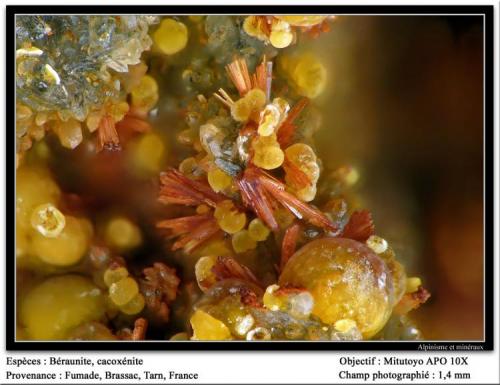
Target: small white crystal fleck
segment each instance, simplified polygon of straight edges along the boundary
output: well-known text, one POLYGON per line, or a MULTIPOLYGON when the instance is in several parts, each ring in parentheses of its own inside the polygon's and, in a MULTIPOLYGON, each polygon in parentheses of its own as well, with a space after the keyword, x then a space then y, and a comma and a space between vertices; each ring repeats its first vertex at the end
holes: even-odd
POLYGON ((372 235, 367 239, 366 244, 371 249, 378 254, 380 254, 386 251, 388 246, 388 244, 386 240, 378 236, 374 235, 372 235))

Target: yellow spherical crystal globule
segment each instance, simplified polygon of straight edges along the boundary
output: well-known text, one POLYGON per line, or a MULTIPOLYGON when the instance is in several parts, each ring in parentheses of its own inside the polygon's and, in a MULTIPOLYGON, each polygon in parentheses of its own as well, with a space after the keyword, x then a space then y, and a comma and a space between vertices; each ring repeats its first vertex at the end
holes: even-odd
POLYGON ((139 84, 131 90, 131 102, 132 106, 138 108, 142 110, 148 111, 153 108, 156 104, 159 98, 158 91, 158 86, 156 81, 151 75, 146 75, 141 78, 139 84))
POLYGON ((224 190, 230 187, 232 183, 232 179, 230 175, 227 174, 222 170, 217 167, 213 167, 207 174, 208 183, 215 192, 219 192, 224 190))
POLYGON ((205 242, 193 251, 193 255, 200 257, 208 255, 212 255, 229 256, 233 254, 232 248, 229 241, 223 237, 215 237, 205 242))
POLYGON ((314 98, 320 95, 323 91, 325 87, 327 74, 326 70, 322 63, 318 59, 317 57, 312 55, 304 55, 298 62, 293 73, 293 78, 299 91, 302 95, 310 98, 314 98))
POLYGON ((130 250, 138 246, 142 243, 142 237, 140 229, 129 219, 125 217, 119 216, 110 219, 106 225, 105 232, 105 239, 108 245, 119 250, 124 251, 130 250))
POLYGON ((232 239, 232 244, 233 248, 236 253, 242 253, 246 251, 255 249, 258 243, 252 238, 247 230, 242 230, 233 234, 232 239))
POLYGON ((178 168, 181 173, 188 177, 192 179, 196 179, 197 178, 201 175, 202 171, 202 170, 198 161, 193 157, 190 157, 186 158, 180 163, 178 168))
POLYGON ((276 48, 285 48, 289 46, 292 42, 294 38, 293 33, 288 22, 275 18, 271 25, 271 32, 269 36, 269 40, 272 45, 276 48))
POLYGON ((157 172, 161 169, 163 161, 165 157, 165 146, 161 137, 157 134, 153 132, 149 132, 140 136, 140 137, 131 144, 130 157, 133 167, 139 172, 145 175, 150 175, 157 172))
POLYGON ((130 277, 126 277, 112 284, 109 288, 109 296, 111 300, 114 304, 118 306, 122 306, 126 304, 132 300, 139 292, 139 288, 137 283, 134 279, 130 277))
POLYGON ((125 314, 130 315, 134 315, 139 313, 144 309, 145 305, 145 300, 143 295, 139 293, 138 293, 128 302, 124 305, 120 306, 120 311, 125 314))
POLYGON ((354 240, 342 238, 324 238, 312 241, 297 251, 288 261, 279 279, 279 284, 306 288, 315 300, 312 314, 320 318, 322 322, 333 325, 338 321, 344 319, 353 319, 365 339, 375 335, 386 323, 389 318, 395 303, 395 297, 392 273, 383 260, 367 246, 354 240))
POLYGON ((406 285, 405 292, 408 293, 413 293, 417 291, 422 284, 421 279, 418 277, 408 277, 406 281, 406 285))
POLYGON ((267 287, 265 292, 263 296, 263 306, 270 310, 275 311, 282 310, 286 308, 286 304, 283 296, 275 295, 275 292, 280 288, 279 285, 274 284, 267 287))
POLYGON ((244 228, 246 223, 246 217, 245 213, 238 211, 233 202, 229 200, 226 200, 219 203, 216 208, 214 212, 214 216, 216 219, 220 228, 227 233, 232 234, 236 233, 244 228))
POLYGON ((290 109, 290 105, 287 100, 281 97, 277 97, 273 99, 272 104, 276 106, 280 112, 280 115, 281 121, 285 118, 287 114, 290 109))
POLYGON ((243 29, 248 35, 256 38, 262 41, 268 41, 268 36, 264 32, 262 27, 263 19, 257 16, 249 16, 244 19, 243 25, 243 29))
POLYGON ((285 154, 287 161, 291 162, 295 167, 291 168, 287 168, 285 164, 285 179, 286 183, 293 191, 298 198, 307 202, 311 201, 315 198, 316 192, 316 184, 319 178, 320 170, 314 150, 308 145, 301 143, 297 143, 290 146, 285 150, 285 154), (308 178, 309 183, 307 186, 297 185, 293 175, 296 167, 308 178))
POLYGON ((254 88, 241 98, 231 105, 231 115, 235 120, 240 122, 244 122, 250 119, 254 115, 259 113, 265 105, 266 101, 266 97, 265 92, 258 88, 254 88))
POLYGON ((270 233, 270 229, 258 218, 255 218, 249 223, 248 228, 249 235, 256 241, 263 241, 267 239, 270 233))
POLYGON ((254 151, 253 162, 258 167, 268 170, 274 169, 279 167, 283 164, 284 158, 284 153, 281 149, 279 144, 275 133, 268 136, 259 136, 255 138, 252 142, 252 147, 254 151))
POLYGON ((217 261, 217 258, 213 256, 205 256, 200 258, 197 262, 195 266, 195 274, 198 285, 203 292, 209 289, 216 281, 215 275, 212 271, 212 269, 215 265, 217 261))
POLYGON ((30 228, 33 209, 42 204, 50 204, 57 205, 61 192, 59 188, 46 169, 39 167, 21 166, 16 173, 16 223, 23 227, 30 228))
POLYGON ((301 95, 312 99, 317 97, 324 91, 327 80, 327 73, 326 69, 319 59, 313 54, 309 52, 298 54, 281 56, 278 60, 278 67, 289 79, 293 88, 301 95))
POLYGON ((198 309, 194 313, 191 317, 190 321, 193 331, 193 336, 190 338, 193 340, 231 340, 232 338, 231 333, 229 329, 224 323, 202 310, 198 309))
POLYGON ((90 242, 90 238, 88 224, 85 220, 66 215, 64 229, 55 237, 50 238, 45 236, 38 232, 33 233, 31 249, 33 253, 43 261, 51 265, 58 266, 68 266, 73 265, 80 261, 88 249, 90 242))
POLYGON ((116 268, 109 268, 105 270, 103 278, 105 284, 109 287, 114 283, 115 283, 127 277, 128 277, 129 273, 127 269, 122 266, 120 266, 116 268))
POLYGON ((265 105, 266 101, 266 95, 264 91, 259 88, 252 88, 245 96, 245 98, 252 107, 253 109, 258 110, 259 110, 265 105))
POLYGON ((380 237, 375 235, 371 235, 366 241, 366 245, 371 249, 378 254, 382 254, 383 253, 387 250, 388 246, 388 244, 386 240, 380 237))
POLYGON ((24 327, 29 338, 35 340, 52 340, 65 339, 70 330, 85 322, 100 320, 104 315, 104 297, 100 289, 93 284, 90 280, 81 276, 72 274, 52 277, 47 279, 29 291, 25 298, 21 299, 19 315, 21 323, 24 327))
POLYGON ((262 136, 268 136, 274 133, 279 124, 281 119, 281 115, 278 107, 273 104, 268 104, 260 114, 260 119, 258 129, 258 134, 262 136))
POLYGON ((235 120, 240 122, 244 122, 248 120, 251 114, 252 110, 251 106, 245 98, 241 98, 231 105, 231 115, 235 120))
POLYGON ((261 147, 255 150, 253 159, 253 163, 257 166, 264 169, 269 170, 275 169, 279 167, 283 164, 284 158, 284 154, 279 146, 269 146, 265 147, 261 147))
POLYGON ((288 103, 284 98, 277 98, 273 99, 272 103, 268 104, 261 112, 259 121, 258 132, 260 136, 269 136, 275 134, 277 129, 281 123, 286 117, 290 107, 288 103))
POLYGON ((335 329, 340 332, 345 333, 349 331, 354 328, 357 328, 357 325, 355 321, 351 319, 343 319, 336 321, 334 325, 335 329))
POLYGON ((49 238, 54 238, 58 236, 63 230, 65 226, 66 222, 65 217, 52 203, 48 203, 36 207, 33 211, 31 217, 31 223, 32 227, 42 235, 49 238))
POLYGON ((153 34, 153 39, 156 45, 164 54, 171 55, 176 53, 185 48, 188 40, 188 29, 184 24, 171 18, 164 18, 162 21, 158 29, 153 34))

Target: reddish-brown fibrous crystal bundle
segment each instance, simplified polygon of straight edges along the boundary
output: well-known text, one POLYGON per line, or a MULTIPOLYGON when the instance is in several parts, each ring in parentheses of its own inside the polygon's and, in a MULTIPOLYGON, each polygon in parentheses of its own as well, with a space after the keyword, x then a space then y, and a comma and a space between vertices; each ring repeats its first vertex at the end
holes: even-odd
POLYGON ((277 139, 280 145, 283 149, 290 145, 296 130, 296 126, 294 123, 295 120, 303 110, 309 103, 309 99, 305 98, 301 98, 290 110, 285 120, 281 124, 278 129, 277 134, 277 139))
POLYGON ((279 203, 299 219, 305 220, 318 227, 334 233, 338 232, 337 226, 324 214, 319 210, 308 204, 303 202, 293 195, 285 190, 285 185, 281 182, 267 173, 255 167, 249 167, 245 171, 242 179, 238 182, 244 203, 253 209, 257 216, 259 216, 273 231, 277 231, 279 227, 273 213, 274 209, 279 203))
POLYGON ((107 115, 101 119, 98 127, 97 144, 97 151, 106 150, 112 151, 121 149, 120 143, 114 120, 111 116, 107 115))
POLYGON ((375 230, 373 221, 371 213, 367 210, 362 210, 360 211, 355 211, 351 216, 348 222, 345 226, 342 232, 342 237, 347 238, 353 239, 361 242, 365 242, 370 236, 374 234, 375 230))
POLYGON ((205 182, 190 179, 179 171, 172 168, 160 175, 160 185, 159 202, 167 204, 178 204, 192 206, 196 206, 202 204, 206 204, 212 207, 216 207, 217 203, 227 199, 224 195, 214 192, 209 185, 205 182))
POLYGON ((190 252, 221 231, 215 219, 212 215, 196 215, 192 216, 163 220, 157 223, 157 228, 170 230, 170 235, 173 237, 178 237, 177 241, 172 245, 172 250, 176 250, 183 248, 185 252, 190 252))
POLYGON ((300 226, 298 223, 294 223, 286 230, 283 238, 281 251, 280 270, 281 272, 291 256, 295 253, 297 245, 297 241, 299 236, 300 230, 300 226))
POLYGON ((249 268, 243 265, 238 262, 233 258, 227 257, 218 257, 216 264, 212 267, 212 271, 215 276, 217 281, 220 281, 233 278, 238 279, 245 281, 250 282, 256 285, 261 286, 259 281, 252 272, 249 268))

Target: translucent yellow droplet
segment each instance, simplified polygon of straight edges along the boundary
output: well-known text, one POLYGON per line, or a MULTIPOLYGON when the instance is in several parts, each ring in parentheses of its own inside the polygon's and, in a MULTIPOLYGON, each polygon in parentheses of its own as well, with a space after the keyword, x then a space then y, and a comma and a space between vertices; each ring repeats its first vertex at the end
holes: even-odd
POLYGON ((138 293, 134 298, 124 305, 120 307, 120 310, 125 314, 130 315, 134 315, 140 313, 143 309, 145 305, 145 300, 142 294, 138 293))
POLYGON ((131 147, 131 158, 133 165, 138 171, 143 172, 149 175, 153 173, 157 173, 161 168, 165 155, 165 146, 161 137, 152 132, 141 135, 131 147))
POLYGON ((260 118, 258 130, 259 135, 264 136, 268 136, 274 133, 280 122, 281 118, 281 114, 279 109, 276 105, 272 104, 268 104, 261 113, 260 118))
POLYGON ((242 230, 232 235, 232 244, 233 248, 236 253, 242 253, 249 250, 255 249, 257 245, 256 241, 250 236, 248 230, 242 230))
POLYGON ((268 309, 273 311, 277 311, 281 309, 284 305, 283 299, 279 296, 274 295, 274 293, 279 289, 279 285, 274 284, 267 287, 265 292, 263 296, 263 305, 268 309))
POLYGON ((156 80, 152 76, 146 75, 140 79, 139 84, 131 90, 131 101, 133 106, 142 109, 149 110, 154 107, 158 100, 158 86, 156 80))
POLYGON ((263 31, 261 27, 262 22, 260 18, 256 16, 249 16, 245 18, 243 25, 243 29, 248 35, 256 38, 263 41, 267 41, 267 36, 263 31))
POLYGON ((326 86, 327 77, 327 73, 326 69, 318 58, 319 57, 307 52, 299 55, 290 55, 282 56, 278 61, 278 68, 285 73, 291 81, 291 84, 300 95, 310 98, 315 98, 323 92, 326 86))
POLYGON ((406 293, 413 293, 417 291, 418 289, 422 284, 421 279, 418 277, 408 277, 406 281, 406 293))
POLYGON ((214 191, 218 192, 222 191, 231 186, 232 180, 231 176, 230 176, 220 169, 215 167, 207 173, 208 182, 214 191))
POLYGON ((46 237, 53 238, 57 237, 62 231, 66 224, 65 216, 52 204, 48 203, 36 207, 33 211, 31 218, 31 223, 32 227, 36 230, 42 235, 46 237))
POLYGON ((112 284, 109 289, 109 296, 112 301, 118 306, 122 306, 126 304, 132 300, 139 292, 139 288, 137 283, 134 279, 130 277, 126 277, 119 281, 112 284))
POLYGON ((105 238, 108 244, 111 246, 121 250, 129 250, 138 246, 142 243, 142 237, 140 229, 130 220, 124 217, 114 217, 107 223, 105 231, 105 238))
POLYGON ((277 19, 274 19, 271 28, 271 32, 269 38, 272 45, 276 48, 283 48, 288 47, 292 43, 293 39, 293 34, 290 27, 290 24, 285 21, 277 19))
POLYGON ((264 106, 266 102, 266 97, 265 92, 258 88, 256 88, 249 91, 246 95, 235 102, 231 107, 231 114, 234 119, 241 122, 247 121, 249 119, 254 115, 252 114, 258 114, 264 106))
POLYGON ((67 215, 65 218, 66 223, 62 231, 55 237, 47 237, 38 232, 35 233, 32 238, 32 252, 43 261, 49 264, 57 266, 69 266, 77 263, 85 254, 88 248, 90 239, 86 228, 81 220, 67 215))
POLYGON ((250 237, 257 241, 262 241, 266 240, 270 233, 270 229, 258 218, 255 218, 249 223, 248 230, 250 237))
POLYGON ((240 122, 244 122, 248 120, 252 111, 251 106, 246 99, 242 98, 237 101, 231 106, 231 114, 232 116, 235 120, 240 122))
POLYGON ((186 46, 188 39, 188 29, 184 24, 171 18, 164 18, 162 21, 158 29, 154 32, 153 37, 154 41, 157 46, 164 54, 171 55, 180 51, 186 46))
POLYGON ((113 269, 111 268, 106 269, 105 273, 103 278, 106 285, 106 286, 110 287, 112 284, 117 282, 125 278, 129 275, 128 271, 125 267, 121 266, 113 269))
POLYGON ((231 340, 232 338, 229 328, 222 322, 205 312, 201 310, 196 310, 192 316, 190 320, 191 325, 193 330, 192 340, 231 340))
POLYGON ((253 159, 253 163, 257 166, 267 170, 271 170, 279 167, 283 164, 284 158, 284 154, 279 146, 268 146, 261 148, 255 149, 255 151, 253 159))
POLYGON ((233 202, 229 200, 226 200, 219 203, 216 208, 214 212, 214 216, 217 220, 218 224, 222 230, 230 234, 233 234, 241 230, 245 227, 246 221, 246 216, 244 212, 239 212, 237 208, 234 206, 233 202))
POLYGON ((342 319, 337 321, 336 321, 334 325, 335 329, 340 332, 345 333, 354 328, 357 328, 357 325, 355 321, 351 319, 342 319))
POLYGON ((202 291, 205 291, 213 285, 216 281, 215 275, 212 271, 213 266, 216 264, 217 259, 213 256, 207 256, 200 258, 197 262, 195 266, 195 274, 198 285, 202 291))
POLYGON ((366 245, 374 251, 375 253, 380 254, 384 253, 387 249, 388 248, 388 244, 386 240, 380 237, 375 235, 371 235, 366 241, 366 245))

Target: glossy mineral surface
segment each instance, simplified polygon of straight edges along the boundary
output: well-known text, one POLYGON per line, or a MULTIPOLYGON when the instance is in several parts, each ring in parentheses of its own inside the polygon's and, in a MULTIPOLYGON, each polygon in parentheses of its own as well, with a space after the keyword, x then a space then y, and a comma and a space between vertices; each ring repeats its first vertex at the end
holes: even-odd
POLYGON ((390 315, 394 301, 394 294, 392 277, 384 261, 366 246, 354 240, 339 238, 326 238, 311 242, 296 252, 289 261, 280 277, 279 283, 283 285, 289 285, 308 288, 315 299, 313 313, 326 323, 331 324, 343 319, 350 319, 354 320, 365 338, 371 337, 382 328, 390 315))

